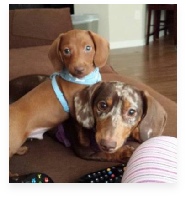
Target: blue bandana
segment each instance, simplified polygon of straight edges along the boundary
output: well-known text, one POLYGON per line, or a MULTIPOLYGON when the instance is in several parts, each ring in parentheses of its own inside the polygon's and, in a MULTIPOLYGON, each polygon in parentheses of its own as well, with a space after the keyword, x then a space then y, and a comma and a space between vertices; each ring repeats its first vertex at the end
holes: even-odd
POLYGON ((94 71, 93 71, 88 75, 82 78, 77 78, 73 76, 69 73, 67 69, 64 69, 60 72, 56 72, 54 73, 50 76, 52 84, 53 89, 59 101, 64 109, 65 112, 69 112, 69 108, 68 103, 65 98, 58 85, 56 80, 56 76, 59 76, 65 80, 73 83, 85 85, 92 85, 100 81, 101 81, 101 75, 99 71, 99 68, 96 67, 94 71))
POLYGON ((88 75, 82 78, 77 78, 71 75, 67 69, 63 69, 63 70, 64 71, 60 72, 60 76, 67 81, 79 84, 88 85, 92 85, 100 81, 101 81, 101 75, 99 71, 99 68, 96 67, 94 71, 93 71, 88 75))

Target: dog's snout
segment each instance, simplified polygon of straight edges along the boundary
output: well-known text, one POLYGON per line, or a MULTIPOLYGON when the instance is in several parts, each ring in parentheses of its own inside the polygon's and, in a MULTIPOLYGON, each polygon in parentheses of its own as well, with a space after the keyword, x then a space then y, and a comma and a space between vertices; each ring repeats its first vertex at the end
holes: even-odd
POLYGON ((117 144, 115 141, 105 140, 106 139, 101 139, 100 144, 100 145, 102 149, 103 150, 109 152, 115 149, 117 144))
POLYGON ((81 66, 77 66, 79 67, 75 67, 74 69, 77 74, 82 74, 85 70, 85 68, 81 66))

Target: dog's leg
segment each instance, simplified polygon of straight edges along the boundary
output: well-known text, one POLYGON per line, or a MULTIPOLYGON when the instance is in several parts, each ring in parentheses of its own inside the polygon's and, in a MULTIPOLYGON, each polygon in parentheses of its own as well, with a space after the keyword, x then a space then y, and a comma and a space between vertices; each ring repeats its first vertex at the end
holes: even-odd
MULTIPOLYGON (((28 147, 24 146, 23 146, 19 148, 16 153, 13 153, 16 154, 21 155, 25 154, 28 150, 28 147)), ((17 173, 13 173, 9 171, 9 177, 19 176, 19 174, 17 173)), ((14 154, 10 151, 9 156, 10 154, 9 158, 11 158, 13 155, 14 154)))
POLYGON ((16 153, 16 154, 20 155, 24 155, 28 150, 28 147, 24 146, 23 146, 21 147, 20 147, 16 153))
POLYGON ((9 177, 19 176, 19 174, 15 173, 11 173, 9 170, 9 177))
POLYGON ((119 162, 123 163, 127 162, 133 153, 134 149, 132 146, 126 145, 124 146, 123 146, 119 149, 118 150, 118 151, 114 153, 98 152, 92 154, 86 155, 86 159, 97 160, 102 161, 106 161, 119 162))
POLYGON ((24 141, 20 140, 18 140, 15 142, 13 144, 10 136, 9 149, 9 158, 10 158, 15 154, 21 155, 25 154, 28 148, 26 146, 22 146, 25 141, 24 139, 24 141))

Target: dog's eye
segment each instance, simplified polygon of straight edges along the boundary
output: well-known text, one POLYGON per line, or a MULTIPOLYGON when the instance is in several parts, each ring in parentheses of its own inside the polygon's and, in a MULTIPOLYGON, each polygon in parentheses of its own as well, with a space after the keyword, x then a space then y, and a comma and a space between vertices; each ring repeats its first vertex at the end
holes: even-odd
POLYGON ((88 45, 85 46, 85 51, 87 52, 91 51, 92 47, 88 45))
POLYGON ((100 101, 97 105, 98 110, 102 111, 106 111, 108 106, 106 102, 104 101, 100 101))
POLYGON ((130 109, 127 114, 129 116, 134 116, 136 114, 136 110, 132 109, 130 109))
POLYGON ((71 52, 69 48, 65 48, 63 52, 66 56, 67 55, 71 54, 71 52))

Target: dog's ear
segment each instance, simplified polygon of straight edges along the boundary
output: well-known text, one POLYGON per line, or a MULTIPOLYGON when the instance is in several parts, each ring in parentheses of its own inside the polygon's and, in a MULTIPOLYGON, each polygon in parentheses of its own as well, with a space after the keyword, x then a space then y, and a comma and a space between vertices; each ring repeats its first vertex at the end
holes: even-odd
POLYGON ((76 119, 83 127, 87 128, 91 128, 94 126, 95 122, 93 111, 92 106, 93 108, 92 104, 94 97, 97 91, 100 87, 103 82, 99 82, 91 86, 89 86, 82 90, 82 91, 77 92, 74 98, 75 114, 76 119))
POLYGON ((64 33, 61 34, 55 39, 51 45, 51 46, 49 50, 48 56, 56 72, 57 71, 61 71, 61 70, 63 66, 63 61, 60 50, 59 49, 61 41, 63 37, 64 33))
POLYGON ((150 138, 153 137, 161 135, 163 133, 165 125, 166 125, 167 118, 167 114, 164 109, 160 103, 156 101, 153 97, 149 95, 149 93, 145 91, 144 93, 143 91, 144 109, 144 115, 138 127, 139 133, 139 139, 140 137, 141 141, 145 141, 150 138))
POLYGON ((99 67, 103 67, 106 63, 108 58, 109 52, 110 51, 109 42, 105 39, 97 34, 91 31, 88 31, 95 45, 95 49, 96 53, 95 51, 94 62, 95 66, 99 67))

